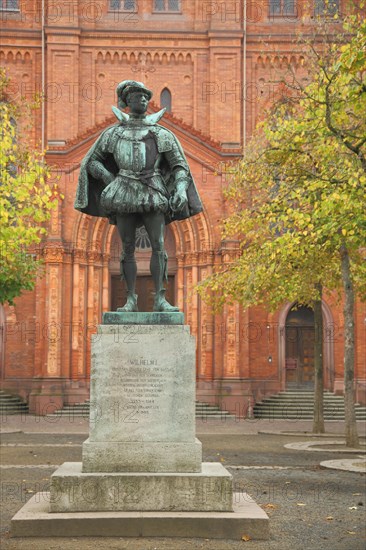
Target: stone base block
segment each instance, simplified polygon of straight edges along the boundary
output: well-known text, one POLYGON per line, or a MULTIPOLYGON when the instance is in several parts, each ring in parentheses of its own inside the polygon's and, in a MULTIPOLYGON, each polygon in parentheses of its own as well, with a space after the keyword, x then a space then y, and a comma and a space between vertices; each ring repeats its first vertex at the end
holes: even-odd
POLYGON ((16 537, 163 537, 178 538, 183 537, 213 539, 227 539, 240 540, 244 534, 253 539, 269 539, 269 519, 265 512, 245 493, 234 494, 233 503, 233 512, 105 512, 71 513, 49 513, 50 493, 38 493, 29 500, 13 518, 11 524, 11 536, 16 537))
POLYGON ((193 443, 185 442, 95 442, 88 439, 83 443, 82 461, 83 465, 82 472, 100 472, 104 473, 115 472, 200 472, 202 460, 202 444, 197 438, 193 443))
POLYGON ((202 463, 202 473, 82 473, 82 463, 65 462, 51 477, 51 489, 50 512, 145 511, 232 511, 232 475, 219 463, 202 463))

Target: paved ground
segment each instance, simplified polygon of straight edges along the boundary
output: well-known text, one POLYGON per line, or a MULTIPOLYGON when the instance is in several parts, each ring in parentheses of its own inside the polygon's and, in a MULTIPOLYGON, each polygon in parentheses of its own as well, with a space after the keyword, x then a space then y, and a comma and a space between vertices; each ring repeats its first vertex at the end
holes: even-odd
MULTIPOLYGON (((351 459, 349 454, 330 450, 311 452, 285 448, 286 443, 319 440, 311 437, 311 421, 217 421, 197 422, 197 433, 203 444, 205 461, 221 461, 233 475, 236 490, 248 492, 266 511, 270 517, 271 537, 269 541, 224 541, 189 539, 189 532, 186 539, 95 539, 89 538, 9 539, 10 519, 35 492, 47 490, 50 476, 57 466, 65 461, 81 461, 81 443, 86 439, 88 424, 87 419, 42 419, 34 417, 9 416, 2 421, 1 456, 1 548, 5 550, 97 549, 142 550, 235 550, 247 547, 258 550, 365 550, 365 473, 321 469, 320 462, 335 459, 351 459), (291 432, 293 435, 283 435, 283 431, 291 432)), ((326 423, 327 435, 336 434, 338 439, 345 429, 342 422, 326 423)), ((365 435, 365 423, 359 423, 359 433, 365 435)))
MULTIPOLYGON (((215 420, 207 418, 207 420, 197 420, 197 433, 217 433, 246 434, 292 432, 293 433, 306 433, 311 434, 312 428, 312 421, 296 420, 279 420, 255 419, 251 420, 245 419, 221 419, 215 420)), ((71 416, 39 417, 31 415, 16 415, 0 416, 0 428, 2 432, 19 430, 24 432, 77 433, 83 433, 87 434, 89 429, 89 418, 85 417, 71 416)), ((327 421, 325 424, 327 434, 344 434, 344 423, 337 421, 327 421)), ((366 434, 366 422, 358 422, 359 429, 359 433, 366 434)))

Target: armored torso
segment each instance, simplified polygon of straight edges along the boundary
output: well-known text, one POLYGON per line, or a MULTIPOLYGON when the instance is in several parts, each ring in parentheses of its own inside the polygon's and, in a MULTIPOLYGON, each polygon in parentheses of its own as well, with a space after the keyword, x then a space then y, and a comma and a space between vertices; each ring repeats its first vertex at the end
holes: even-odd
POLYGON ((118 169, 116 177, 104 190, 101 195, 101 204, 104 210, 110 214, 138 213, 159 211, 165 214, 169 211, 169 194, 160 167, 162 156, 154 127, 142 123, 116 127, 108 143, 108 150, 113 156, 118 169))
POLYGON ((187 162, 179 142, 170 131, 157 124, 150 116, 139 120, 122 120, 120 124, 111 127, 105 130, 83 160, 80 172, 75 208, 92 215, 99 215, 108 217, 111 223, 116 223, 116 215, 127 213, 164 212, 167 224, 174 219, 184 219, 203 210, 192 179, 187 162), (188 186, 189 207, 178 213, 172 211, 169 204, 170 195, 175 191, 176 174, 186 179, 188 186), (105 183, 110 180, 113 173, 114 178, 109 185, 105 183))
POLYGON ((136 175, 144 171, 151 171, 158 167, 161 156, 158 150, 154 134, 150 132, 150 127, 136 128, 121 128, 118 132, 119 139, 114 142, 113 155, 117 165, 120 170, 132 171, 136 175))

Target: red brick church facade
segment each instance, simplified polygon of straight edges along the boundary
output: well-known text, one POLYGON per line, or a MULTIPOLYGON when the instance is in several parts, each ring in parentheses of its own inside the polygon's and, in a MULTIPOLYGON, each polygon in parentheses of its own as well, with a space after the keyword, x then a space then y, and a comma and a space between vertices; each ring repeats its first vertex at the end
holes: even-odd
MULTIPOLYGON (((45 275, 38 280, 34 292, 25 292, 14 307, 0 308, 1 340, 1 386, 27 399, 32 413, 45 414, 65 404, 83 401, 89 396, 90 342, 103 312, 121 304, 122 288, 118 279, 120 247, 116 229, 104 219, 88 217, 72 208, 81 159, 103 129, 115 121, 110 109, 116 102, 115 85, 123 79, 142 80, 154 93, 154 110, 167 105, 169 112, 161 123, 176 133, 186 153, 204 205, 204 213, 168 227, 166 239, 170 268, 169 294, 185 313, 185 318, 197 340, 197 399, 215 403, 245 416, 248 405, 267 394, 273 394, 291 384, 312 384, 312 313, 305 308, 291 312, 292 304, 286 303, 273 315, 258 307, 243 311, 239 305, 228 306, 217 316, 192 292, 195 284, 237 254, 237 243, 220 239, 220 221, 228 210, 221 191, 227 180, 223 166, 239 156, 262 111, 276 93, 276 80, 290 62, 300 76, 304 70, 303 54, 293 40, 299 25, 310 28, 314 11, 321 10, 322 2, 317 0, 303 22, 304 7, 280 0, 209 2, 202 0, 97 0, 35 1, 0 0, 0 15, 3 27, 0 56, 12 80, 12 92, 17 98, 45 89, 46 101, 36 117, 34 139, 48 148, 47 160, 59 182, 64 198, 50 220, 48 235, 40 250, 45 260, 45 275)), ((342 306, 328 295, 323 305, 325 324, 325 388, 341 392, 343 388, 343 335, 342 306)), ((359 401, 365 399, 366 379, 365 308, 357 304, 356 390, 359 401)), ((150 300, 148 272, 149 244, 142 232, 138 239, 140 299, 148 305, 150 300)))

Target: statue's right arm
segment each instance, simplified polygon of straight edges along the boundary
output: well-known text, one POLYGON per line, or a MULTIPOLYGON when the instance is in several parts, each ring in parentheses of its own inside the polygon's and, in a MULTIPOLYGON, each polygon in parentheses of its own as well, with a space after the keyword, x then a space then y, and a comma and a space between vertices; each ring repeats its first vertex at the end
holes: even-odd
POLYGON ((112 182, 115 178, 115 177, 112 173, 107 170, 101 162, 96 160, 92 160, 88 165, 88 171, 95 179, 103 181, 105 185, 107 185, 112 182))
POLYGON ((88 173, 92 175, 95 179, 103 181, 104 184, 107 185, 116 178, 105 166, 104 163, 108 152, 107 149, 108 138, 109 138, 108 132, 106 132, 101 138, 100 144, 96 147, 88 162, 87 169, 88 173))

